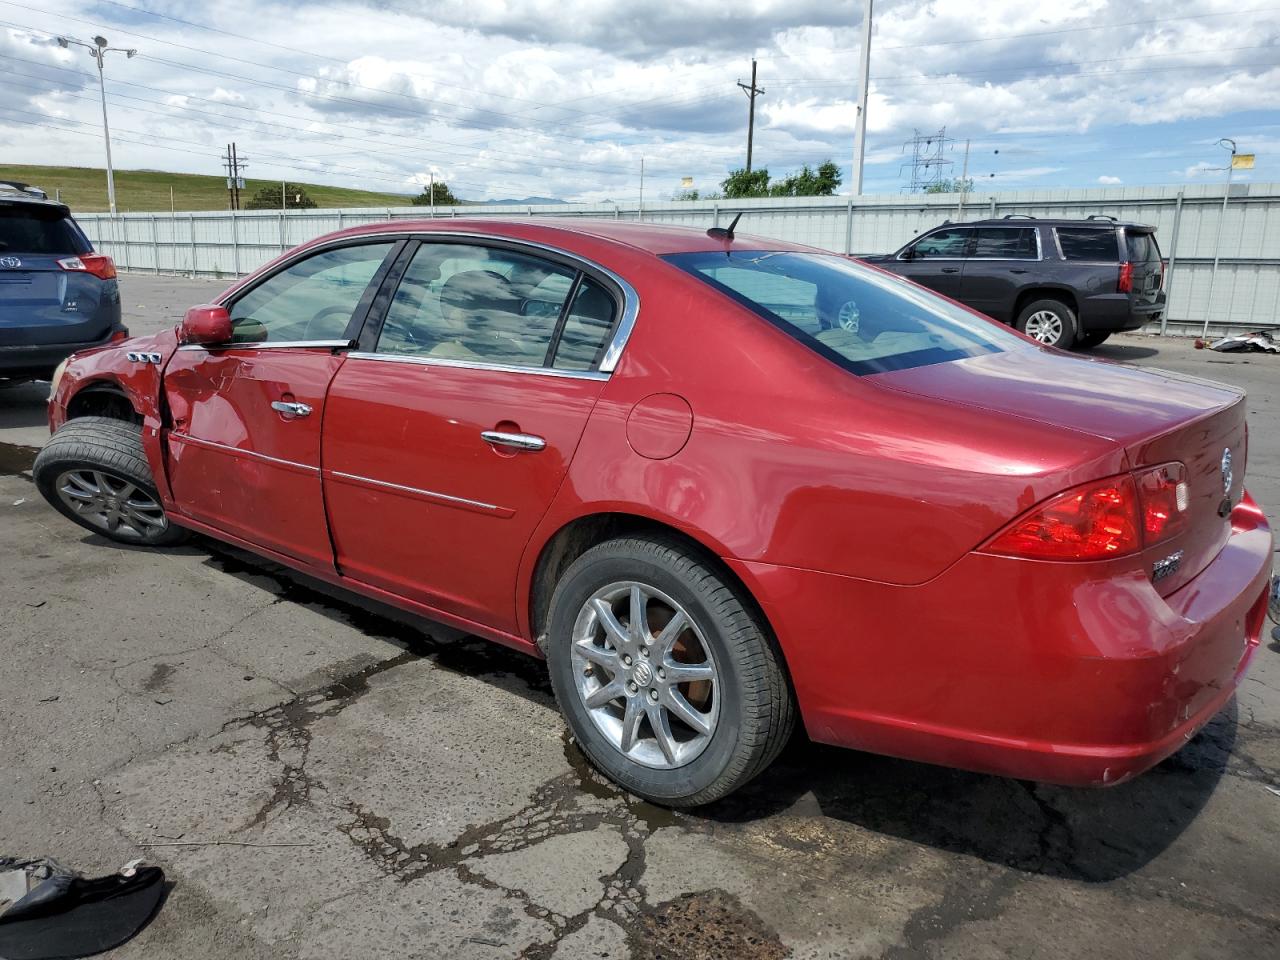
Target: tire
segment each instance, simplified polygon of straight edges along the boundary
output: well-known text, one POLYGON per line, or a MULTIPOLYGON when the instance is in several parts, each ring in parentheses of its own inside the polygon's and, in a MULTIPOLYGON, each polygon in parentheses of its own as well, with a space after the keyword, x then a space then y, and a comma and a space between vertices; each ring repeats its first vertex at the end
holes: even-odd
POLYGON ((717 800, 754 778, 773 761, 793 731, 794 706, 780 654, 744 598, 699 556, 674 540, 627 538, 600 543, 579 557, 562 576, 551 599, 546 651, 553 688, 566 721, 588 759, 608 778, 640 798, 671 807, 697 806, 717 800), (637 586, 642 593, 647 629, 630 630, 637 586), (670 627, 682 613, 688 626, 670 627), (626 740, 629 716, 634 719, 630 743, 626 740), (601 604, 614 617, 609 623, 601 612, 601 604), (613 649, 604 637, 619 638, 613 649))
POLYGON ((118 419, 102 417, 83 417, 68 421, 56 431, 34 460, 33 474, 38 490, 56 510, 86 529, 113 540, 133 545, 170 546, 184 541, 189 532, 170 523, 160 501, 142 446, 140 425, 118 419))
POLYGON ((1077 324, 1075 315, 1071 308, 1060 301, 1051 299, 1040 299, 1027 304, 1018 316, 1015 326, 1020 331, 1048 346, 1052 346, 1065 350, 1071 349, 1075 343, 1077 335, 1077 324))
POLYGON ((1111 337, 1111 331, 1091 331, 1085 333, 1080 336, 1077 342, 1077 348, 1084 350, 1091 349, 1100 345, 1111 337))

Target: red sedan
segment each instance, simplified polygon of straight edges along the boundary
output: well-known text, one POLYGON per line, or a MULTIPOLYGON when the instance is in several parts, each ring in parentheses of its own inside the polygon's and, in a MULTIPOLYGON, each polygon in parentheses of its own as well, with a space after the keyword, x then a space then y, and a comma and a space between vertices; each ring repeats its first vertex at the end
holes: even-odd
POLYGON ((120 541, 165 546, 196 530, 382 601, 545 658, 565 720, 594 764, 634 794, 675 806, 709 802, 745 783, 774 759, 799 717, 808 736, 828 743, 1011 776, 1078 785, 1120 783, 1175 751, 1231 698, 1259 644, 1271 578, 1272 537, 1262 511, 1243 489, 1247 442, 1243 395, 1223 385, 1061 354, 891 274, 818 250, 715 231, 610 222, 457 220, 369 225, 322 237, 279 258, 185 318, 177 329, 77 354, 57 377, 49 407, 54 436, 35 462, 38 487, 53 506, 84 527, 120 541))

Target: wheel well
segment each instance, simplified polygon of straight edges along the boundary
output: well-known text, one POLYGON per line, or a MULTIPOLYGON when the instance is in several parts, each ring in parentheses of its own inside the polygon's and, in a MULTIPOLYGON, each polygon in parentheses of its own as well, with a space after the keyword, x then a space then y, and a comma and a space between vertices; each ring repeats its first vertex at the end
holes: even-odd
POLYGON ((74 395, 68 404, 67 413, 67 420, 88 416, 97 416, 113 418, 139 424, 143 422, 142 416, 134 407, 127 394, 118 386, 108 383, 99 383, 86 386, 74 395))
POLYGON ((1020 292, 1014 307, 1012 321, 1016 323, 1025 307, 1034 300, 1045 299, 1056 300, 1063 303, 1071 309, 1078 321, 1079 317, 1078 300, 1071 291, 1059 288, 1034 288, 1020 292))
POLYGON ((529 605, 530 622, 534 639, 539 646, 544 642, 550 603, 555 587, 563 574, 574 561, 593 546, 606 541, 629 536, 657 537, 678 543, 717 572, 754 614, 768 637, 775 644, 785 672, 785 659, 768 619, 750 591, 733 570, 717 555, 693 537, 674 527, 646 517, 623 513, 600 513, 579 518, 565 525, 544 545, 535 566, 530 588, 529 605))

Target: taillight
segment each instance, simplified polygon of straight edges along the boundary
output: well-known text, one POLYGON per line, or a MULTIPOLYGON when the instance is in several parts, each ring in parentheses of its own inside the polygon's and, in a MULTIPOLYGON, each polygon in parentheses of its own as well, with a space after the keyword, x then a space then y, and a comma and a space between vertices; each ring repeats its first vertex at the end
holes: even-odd
POLYGON ((1050 499, 1013 523, 984 547, 983 552, 1026 558, 1050 560, 1097 560, 1120 556, 1137 551, 1142 546, 1136 487, 1132 476, 1124 475, 1079 486, 1050 499))
POLYGON ((85 272, 104 280, 117 278, 117 273, 113 260, 109 256, 98 254, 85 254, 56 261, 61 270, 72 272, 85 272))
POLYGON ((1122 293, 1128 293, 1132 291, 1133 271, 1133 263, 1127 261, 1120 264, 1117 288, 1117 292, 1122 293))
POLYGON ((1162 259, 1160 262, 1160 283, 1158 289, 1163 290, 1164 288, 1165 278, 1167 267, 1167 261, 1162 259))
POLYGON ((982 552, 1031 559, 1075 561, 1100 560, 1127 555, 1169 539, 1186 528, 1189 497, 1185 466, 1180 463, 1171 463, 1081 485, 1045 501, 1015 521, 981 548, 982 552))
POLYGON ((1189 490, 1186 480, 1186 469, 1182 463, 1169 463, 1140 472, 1135 475, 1142 511, 1144 544, 1150 546, 1170 538, 1183 530, 1186 526, 1189 503, 1189 490))

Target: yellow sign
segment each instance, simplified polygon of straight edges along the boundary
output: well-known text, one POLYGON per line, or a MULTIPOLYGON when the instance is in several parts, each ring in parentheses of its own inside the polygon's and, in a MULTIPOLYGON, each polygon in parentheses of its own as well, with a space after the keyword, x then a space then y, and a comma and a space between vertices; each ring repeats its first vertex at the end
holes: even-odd
POLYGON ((1239 170, 1248 170, 1254 168, 1255 158, 1255 154, 1233 154, 1231 163, 1232 169, 1239 170))
POLYGON ((682 188, 691 188, 694 182, 693 178, 688 176, 682 177, 681 184, 682 188))

